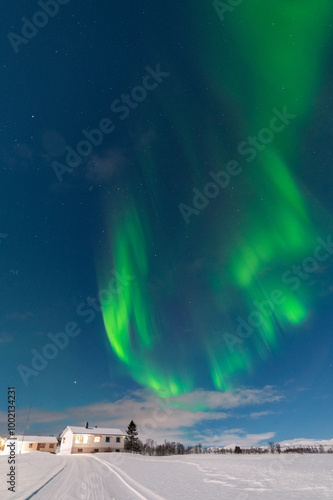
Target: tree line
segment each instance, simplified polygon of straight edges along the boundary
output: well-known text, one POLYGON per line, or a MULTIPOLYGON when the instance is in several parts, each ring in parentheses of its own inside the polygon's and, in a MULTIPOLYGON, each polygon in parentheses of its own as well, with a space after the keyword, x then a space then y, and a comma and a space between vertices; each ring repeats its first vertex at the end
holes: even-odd
POLYGON ((323 445, 315 446, 315 445, 288 447, 282 448, 280 443, 269 442, 268 447, 256 447, 244 448, 237 446, 229 448, 211 447, 203 447, 201 443, 191 446, 185 447, 182 443, 176 442, 172 442, 165 440, 163 444, 158 444, 152 439, 147 439, 144 444, 138 437, 137 427, 133 419, 128 426, 126 433, 124 448, 126 452, 136 453, 144 455, 155 456, 163 456, 193 454, 265 454, 269 453, 273 454, 288 453, 333 453, 333 447, 326 450, 323 445))

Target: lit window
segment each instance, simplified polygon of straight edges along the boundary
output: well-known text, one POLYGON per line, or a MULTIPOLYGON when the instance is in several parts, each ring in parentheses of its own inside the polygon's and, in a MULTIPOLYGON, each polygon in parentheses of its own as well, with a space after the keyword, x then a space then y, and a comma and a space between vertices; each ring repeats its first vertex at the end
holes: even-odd
POLYGON ((117 437, 116 440, 117 443, 120 443, 121 438, 119 437, 117 437))
POLYGON ((86 444, 88 441, 88 436, 86 435, 76 435, 75 438, 75 443, 82 443, 86 444))
POLYGON ((95 442, 100 442, 101 440, 101 436, 95 436, 94 441, 95 442))

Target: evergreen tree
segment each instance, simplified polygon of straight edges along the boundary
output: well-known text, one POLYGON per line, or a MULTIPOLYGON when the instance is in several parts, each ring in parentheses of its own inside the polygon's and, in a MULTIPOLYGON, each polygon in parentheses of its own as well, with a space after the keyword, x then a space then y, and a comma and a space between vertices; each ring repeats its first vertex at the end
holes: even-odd
POLYGON ((128 425, 127 432, 126 430, 127 435, 125 438, 124 447, 125 451, 139 453, 141 450, 140 442, 138 438, 138 434, 137 427, 133 420, 131 420, 130 424, 128 425))

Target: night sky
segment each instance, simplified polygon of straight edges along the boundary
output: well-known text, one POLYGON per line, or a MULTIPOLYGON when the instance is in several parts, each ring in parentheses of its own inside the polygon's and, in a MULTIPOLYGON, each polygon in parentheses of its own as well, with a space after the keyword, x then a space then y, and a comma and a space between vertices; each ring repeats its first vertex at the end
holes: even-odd
POLYGON ((55 0, 36 2, 2 2, 0 154, 0 262, 1 296, 0 329, 1 363, 0 436, 7 433, 7 387, 16 386, 18 433, 57 435, 68 424, 126 428, 131 418, 137 422, 142 437, 221 445, 237 442, 249 445, 296 438, 332 439, 333 203, 332 149, 333 125, 332 31, 333 9, 330 0, 285 0, 230 2, 185 1, 172 4, 148 1, 126 2, 55 0))

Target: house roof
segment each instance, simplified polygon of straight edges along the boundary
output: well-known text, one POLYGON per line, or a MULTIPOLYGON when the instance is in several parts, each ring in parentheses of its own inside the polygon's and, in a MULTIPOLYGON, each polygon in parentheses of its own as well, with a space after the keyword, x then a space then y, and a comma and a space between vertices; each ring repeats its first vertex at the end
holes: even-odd
POLYGON ((53 436, 54 437, 48 436, 28 436, 16 435, 18 436, 13 436, 9 438, 7 438, 7 441, 10 441, 14 439, 18 442, 20 443, 24 442, 25 443, 57 443, 57 438, 53 436))
POLYGON ((67 427, 62 434, 63 435, 67 429, 71 430, 73 434, 79 434, 100 435, 110 435, 125 436, 126 434, 122 431, 120 429, 114 428, 109 428, 87 427, 89 428, 83 427, 71 426, 67 426, 67 427))

